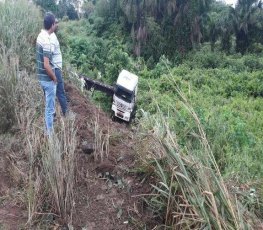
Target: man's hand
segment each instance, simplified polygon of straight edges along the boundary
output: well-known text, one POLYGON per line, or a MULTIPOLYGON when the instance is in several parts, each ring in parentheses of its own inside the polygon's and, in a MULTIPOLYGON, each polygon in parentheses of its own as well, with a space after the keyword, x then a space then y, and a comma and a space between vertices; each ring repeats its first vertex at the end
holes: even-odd
POLYGON ((57 80, 55 75, 49 63, 49 58, 45 57, 44 58, 44 67, 48 75, 51 79, 52 80, 53 80, 55 84, 57 84, 57 80))

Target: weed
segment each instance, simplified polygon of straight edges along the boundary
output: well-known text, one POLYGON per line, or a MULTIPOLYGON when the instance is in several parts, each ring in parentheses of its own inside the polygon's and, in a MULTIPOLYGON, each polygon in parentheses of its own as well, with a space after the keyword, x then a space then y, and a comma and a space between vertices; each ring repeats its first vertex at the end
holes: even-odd
POLYGON ((95 118, 94 125, 95 146, 95 148, 94 157, 95 161, 104 161, 106 157, 107 159, 109 155, 109 144, 110 136, 109 125, 106 129, 102 127, 100 127, 100 123, 99 116, 98 113, 95 118))
POLYGON ((71 116, 71 117, 65 119, 61 118, 59 127, 57 127, 56 133, 54 133, 50 139, 49 137, 43 153, 42 159, 47 185, 50 189, 52 197, 51 199, 55 202, 55 210, 62 219, 65 224, 72 224, 72 216, 74 208, 74 189, 75 179, 76 147, 76 131, 74 123, 75 118, 71 116))

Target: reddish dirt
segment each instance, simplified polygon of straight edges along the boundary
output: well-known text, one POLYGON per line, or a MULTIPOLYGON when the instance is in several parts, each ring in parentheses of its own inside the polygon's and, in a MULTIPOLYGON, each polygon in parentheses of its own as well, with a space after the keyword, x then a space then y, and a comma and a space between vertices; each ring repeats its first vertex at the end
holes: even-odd
POLYGON ((6 197, 9 197, 12 192, 13 182, 10 178, 10 176, 8 172, 8 160, 6 159, 7 151, 6 153, 6 148, 2 142, 1 140, 0 142, 0 230, 8 230, 19 229, 20 225, 22 226, 26 223, 27 219, 26 217, 27 213, 26 212, 15 199, 11 201, 6 197))
MULTIPOLYGON (((136 162, 133 133, 131 129, 124 123, 113 122, 108 115, 98 108, 92 103, 81 93, 73 85, 67 84, 65 88, 70 100, 70 108, 76 115, 77 136, 78 142, 77 153, 77 166, 75 196, 75 209, 73 215, 73 225, 74 229, 96 230, 147 229, 151 229, 155 227, 156 223, 150 211, 148 211, 142 199, 142 194, 150 193, 151 187, 146 181, 150 180, 151 178, 146 179, 133 171, 136 167, 136 162), (95 141, 94 126, 97 125, 102 136, 109 135, 108 156, 104 155, 103 160, 99 159, 95 160, 95 153, 87 154, 85 145, 94 145, 95 141)), ((5 229, 20 229, 19 225, 24 227, 27 220, 27 212, 25 207, 16 202, 12 202, 12 198, 5 199, 9 192, 16 189, 6 172, 6 168, 0 168, 0 230, 5 229)), ((58 228, 58 220, 54 219, 54 226, 56 227, 47 229, 66 229, 64 228, 58 228)), ((2 156, 0 160, 5 158, 1 152, 2 147, 0 142, 0 152, 2 156)))
MULTIPOLYGON (((7 230, 20 229, 20 227, 24 226, 27 220, 26 216, 27 214, 26 210, 22 207, 15 201, 11 202, 7 199, 6 198, 12 191, 12 182, 9 177, 10 176, 6 173, 5 168, 1 169, 0 170, 0 229, 7 230)), ((1 164, 2 166, 5 164, 1 164)))
POLYGON ((76 208, 74 218, 74 227, 77 229, 85 228, 89 230, 132 229, 143 229, 147 226, 152 228, 154 224, 151 215, 145 209, 140 195, 145 194, 150 192, 150 186, 141 183, 142 178, 131 172, 135 167, 135 155, 133 133, 128 127, 126 123, 112 122, 108 114, 99 109, 82 95, 72 86, 67 85, 66 90, 70 96, 70 102, 71 108, 76 114, 76 118, 78 130, 79 147, 78 162, 78 177, 76 187, 76 208), (94 129, 94 122, 97 118, 99 127, 104 135, 109 134, 109 156, 102 161, 94 161, 94 155, 85 154, 81 145, 83 142, 93 144, 95 140, 94 129))

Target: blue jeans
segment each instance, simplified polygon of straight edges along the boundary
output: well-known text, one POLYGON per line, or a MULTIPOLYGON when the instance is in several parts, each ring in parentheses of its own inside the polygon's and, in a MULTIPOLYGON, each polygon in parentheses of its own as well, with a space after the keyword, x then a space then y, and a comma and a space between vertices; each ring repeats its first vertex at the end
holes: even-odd
POLYGON ((55 110, 55 106, 56 88, 56 83, 55 85, 54 81, 40 81, 40 84, 44 92, 45 96, 45 120, 47 132, 48 136, 49 135, 53 132, 53 122, 55 110))
POLYGON ((62 74, 61 70, 57 68, 55 69, 55 73, 57 80, 57 88, 56 95, 58 99, 63 115, 65 116, 67 111, 67 99, 65 94, 64 85, 62 74))

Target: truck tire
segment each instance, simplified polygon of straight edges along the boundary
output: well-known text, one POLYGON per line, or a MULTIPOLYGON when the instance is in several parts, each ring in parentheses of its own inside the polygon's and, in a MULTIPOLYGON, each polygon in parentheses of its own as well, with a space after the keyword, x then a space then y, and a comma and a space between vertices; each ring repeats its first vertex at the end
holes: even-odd
POLYGON ((116 120, 116 118, 114 112, 111 113, 111 118, 114 123, 116 120))
POLYGON ((135 105, 131 115, 130 122, 133 118, 134 120, 136 115, 137 109, 137 105, 135 105))

